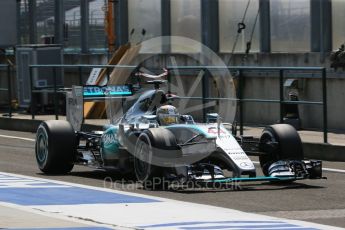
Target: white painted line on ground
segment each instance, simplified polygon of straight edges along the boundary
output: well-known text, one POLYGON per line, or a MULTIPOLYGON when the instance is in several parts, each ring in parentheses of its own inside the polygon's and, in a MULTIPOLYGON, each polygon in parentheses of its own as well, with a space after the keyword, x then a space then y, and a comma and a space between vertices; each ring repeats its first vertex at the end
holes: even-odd
POLYGON ((284 218, 293 219, 307 220, 310 219, 324 219, 339 218, 343 218, 344 221, 345 219, 345 209, 333 209, 329 210, 313 210, 293 211, 284 211, 264 212, 258 212, 258 214, 266 215, 284 218))
POLYGON ((328 168, 323 168, 324 171, 335 172, 341 173, 345 173, 345 170, 336 169, 328 168))
POLYGON ((27 138, 12 136, 4 135, 0 135, 0 137, 4 138, 13 139, 25 140, 26 141, 35 142, 35 139, 27 138))
MULTIPOLYGON (((345 170, 338 169, 328 168, 324 168, 323 166, 322 170, 324 171, 333 172, 341 173, 345 173, 345 170)), ((261 163, 257 161, 252 161, 253 163, 258 165, 261 163)))
MULTIPOLYGON (((145 203, 135 202, 88 203, 86 198, 86 202, 79 204, 68 204, 50 205, 46 204, 36 205, 32 205, 28 204, 26 207, 62 216, 78 219, 88 220, 92 222, 101 223, 105 224, 110 227, 119 226, 123 226, 131 228, 150 229, 198 229, 202 228, 215 229, 223 229, 228 228, 235 229, 252 229, 258 225, 265 229, 287 229, 289 228, 309 230, 324 229, 322 230, 335 229, 343 229, 331 226, 321 225, 308 222, 278 218, 250 213, 230 209, 179 201, 134 193, 126 192, 63 182, 0 172, 0 174, 10 177, 18 177, 53 183, 60 185, 69 185, 75 188, 87 188, 96 191, 103 191, 108 193, 123 194, 141 199, 145 197, 152 200, 145 203)), ((31 196, 25 197, 25 200, 38 199, 28 191, 24 191, 31 194, 31 196)), ((83 198, 87 191, 81 191, 77 195, 83 198)), ((21 190, 11 190, 8 192, 20 193, 25 192, 21 190)), ((76 199, 75 195, 71 194, 71 199, 76 199)), ((15 193, 15 202, 19 199, 15 193)), ((6 195, 6 190, 4 189, 2 194, 6 195)), ((55 197, 59 199, 59 194, 55 197)), ((9 197, 13 197, 11 193, 9 197)))

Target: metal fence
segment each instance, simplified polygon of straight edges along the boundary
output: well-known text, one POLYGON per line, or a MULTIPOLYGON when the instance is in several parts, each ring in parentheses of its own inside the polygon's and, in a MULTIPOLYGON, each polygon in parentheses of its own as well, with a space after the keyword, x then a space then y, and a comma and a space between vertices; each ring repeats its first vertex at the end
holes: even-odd
MULTIPOLYGON (((323 112, 323 139, 324 143, 328 143, 327 102, 327 77, 326 68, 320 67, 269 67, 229 66, 226 67, 220 66, 168 66, 166 68, 170 72, 175 69, 184 70, 202 70, 206 71, 213 70, 220 70, 224 69, 232 71, 238 71, 238 75, 239 85, 237 94, 239 98, 235 99, 238 103, 238 111, 239 117, 240 135, 243 135, 244 117, 243 107, 244 103, 275 103, 280 105, 280 123, 283 123, 283 106, 287 104, 306 105, 313 105, 322 106, 323 112), (297 72, 310 71, 319 72, 322 80, 322 101, 292 101, 284 99, 284 76, 286 71, 299 71, 297 72), (245 71, 273 71, 279 73, 279 99, 272 100, 253 98, 244 98, 243 91, 244 93, 244 83, 247 76, 242 73, 245 71)), ((33 87, 33 69, 38 68, 53 68, 53 74, 54 85, 53 89, 54 97, 55 115, 58 120, 58 105, 57 98, 58 90, 56 82, 57 74, 57 69, 77 69, 79 78, 80 85, 82 85, 82 79, 83 69, 102 68, 109 70, 111 68, 121 68, 132 69, 133 71, 138 70, 139 66, 119 65, 30 65, 30 71, 31 93, 33 98, 33 93, 38 92, 33 87)), ((206 101, 211 100, 221 100, 225 98, 212 98, 208 97, 206 81, 203 81, 202 93, 202 97, 197 98, 195 97, 187 97, 184 99, 194 99, 206 101)), ((35 113, 33 108, 35 108, 35 101, 31 99, 31 105, 32 119, 35 119, 35 113)), ((293 78, 303 78, 303 76, 296 76, 293 78)), ((169 73, 168 82, 171 77, 169 73)), ((108 74, 109 77, 110 70, 108 74)))

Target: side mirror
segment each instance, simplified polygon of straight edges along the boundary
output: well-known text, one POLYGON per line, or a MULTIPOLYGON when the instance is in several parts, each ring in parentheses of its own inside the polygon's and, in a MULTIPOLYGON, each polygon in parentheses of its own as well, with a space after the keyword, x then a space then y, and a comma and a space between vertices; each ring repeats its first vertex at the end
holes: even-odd
POLYGON ((209 113, 207 114, 206 115, 206 123, 216 123, 218 122, 219 114, 217 113, 209 113))

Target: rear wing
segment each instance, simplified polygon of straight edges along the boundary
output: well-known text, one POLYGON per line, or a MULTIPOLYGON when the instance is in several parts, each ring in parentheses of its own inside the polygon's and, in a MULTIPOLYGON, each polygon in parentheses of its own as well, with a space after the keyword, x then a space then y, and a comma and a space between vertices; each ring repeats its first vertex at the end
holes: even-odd
POLYGON ((66 118, 71 124, 75 131, 80 131, 84 118, 84 102, 89 101, 100 101, 112 99, 121 99, 135 95, 134 94, 133 87, 130 85, 111 85, 107 86, 73 86, 71 91, 66 93, 66 118))
POLYGON ((133 89, 131 85, 111 85, 107 86, 84 86, 83 89, 83 98, 89 101, 96 100, 104 99, 121 98, 131 96, 134 94, 133 89))

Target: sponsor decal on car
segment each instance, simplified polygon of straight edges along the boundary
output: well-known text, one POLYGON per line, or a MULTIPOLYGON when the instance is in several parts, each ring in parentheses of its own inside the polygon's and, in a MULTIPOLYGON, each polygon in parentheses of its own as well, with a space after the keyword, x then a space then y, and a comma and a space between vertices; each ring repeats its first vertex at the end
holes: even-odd
POLYGON ((110 134, 104 134, 102 137, 102 141, 105 146, 110 145, 111 145, 118 142, 116 137, 117 135, 113 133, 108 133, 110 134))

